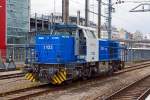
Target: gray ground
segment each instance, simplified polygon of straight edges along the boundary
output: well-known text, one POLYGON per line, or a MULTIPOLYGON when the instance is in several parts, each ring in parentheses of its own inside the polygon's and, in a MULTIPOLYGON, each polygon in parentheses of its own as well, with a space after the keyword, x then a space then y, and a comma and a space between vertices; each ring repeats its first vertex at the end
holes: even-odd
POLYGON ((32 98, 29 99, 32 100, 92 100, 99 96, 101 96, 101 99, 105 99, 105 97, 109 95, 115 91, 119 90, 119 89, 128 85, 135 81, 144 77, 148 75, 150 75, 150 67, 142 69, 140 69, 135 71, 124 73, 124 74, 112 77, 111 77, 104 79, 91 82, 88 83, 83 85, 78 84, 77 86, 66 89, 59 91, 46 94, 44 94, 44 95, 32 98))

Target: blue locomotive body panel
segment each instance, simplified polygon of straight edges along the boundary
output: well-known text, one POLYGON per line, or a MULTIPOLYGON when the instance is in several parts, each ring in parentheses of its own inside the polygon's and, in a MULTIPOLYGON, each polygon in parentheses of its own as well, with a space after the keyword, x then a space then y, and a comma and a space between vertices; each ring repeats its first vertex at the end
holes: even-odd
POLYGON ((110 55, 111 53, 111 59, 116 60, 120 60, 121 59, 121 55, 119 54, 121 54, 121 50, 120 43, 117 41, 111 41, 110 46, 111 50, 110 55))
MULTIPOLYGON (((36 38, 36 45, 35 47, 37 63, 57 64, 61 64, 74 62, 78 61, 76 56, 75 53, 75 38, 71 36, 55 35, 37 35, 36 38)), ((99 40, 99 61, 105 61, 116 60, 120 60, 120 46, 119 42, 110 40, 102 39, 103 40, 99 40)))
POLYGON ((74 37, 68 36, 60 36, 52 35, 54 36, 48 35, 40 35, 36 36, 36 47, 35 45, 37 60, 38 63, 42 63, 57 64, 68 63, 76 61, 75 51, 73 50, 75 50, 74 45, 74 37))
POLYGON ((107 40, 100 40, 99 43, 99 60, 102 61, 109 61, 110 60, 109 49, 109 41, 107 40))
POLYGON ((119 42, 110 40, 99 40, 99 61, 105 61, 116 60, 120 60, 120 49, 119 51, 120 47, 119 42))

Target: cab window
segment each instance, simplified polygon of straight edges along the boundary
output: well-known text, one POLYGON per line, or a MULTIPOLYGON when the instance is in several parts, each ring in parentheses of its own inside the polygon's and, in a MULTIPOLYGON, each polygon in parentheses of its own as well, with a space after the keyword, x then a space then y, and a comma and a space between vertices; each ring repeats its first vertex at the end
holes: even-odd
POLYGON ((94 33, 94 31, 90 30, 85 30, 86 34, 87 34, 88 38, 91 38, 95 39, 96 37, 94 33))

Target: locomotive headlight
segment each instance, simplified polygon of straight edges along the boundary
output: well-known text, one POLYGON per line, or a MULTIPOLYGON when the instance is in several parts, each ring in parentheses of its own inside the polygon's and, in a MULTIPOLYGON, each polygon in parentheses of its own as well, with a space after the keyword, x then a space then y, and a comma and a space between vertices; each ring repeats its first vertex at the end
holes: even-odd
POLYGON ((32 60, 28 59, 28 63, 32 62, 30 61, 32 60))
POLYGON ((34 52, 32 52, 32 55, 34 55, 34 52))
POLYGON ((33 59, 35 57, 35 53, 33 49, 31 52, 31 58, 33 59))
POLYGON ((30 53, 33 55, 34 55, 34 52, 30 53))

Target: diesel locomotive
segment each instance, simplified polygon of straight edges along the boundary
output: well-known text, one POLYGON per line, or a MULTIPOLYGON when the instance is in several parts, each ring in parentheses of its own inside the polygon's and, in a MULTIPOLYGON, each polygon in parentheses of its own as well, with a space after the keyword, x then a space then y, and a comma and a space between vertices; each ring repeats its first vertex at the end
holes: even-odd
POLYGON ((100 39, 97 37, 97 33, 95 29, 88 27, 80 26, 78 25, 60 24, 58 25, 53 25, 52 29, 54 29, 50 32, 46 33, 40 33, 39 31, 35 37, 35 43, 31 50, 30 51, 30 56, 32 57, 27 57, 27 64, 25 68, 25 74, 26 72, 25 78, 33 82, 38 81, 42 82, 43 83, 50 83, 55 85, 59 85, 68 81, 82 78, 83 79, 91 78, 103 74, 103 73, 111 75, 115 71, 120 70, 124 68, 124 62, 121 58, 121 52, 123 49, 118 41, 111 40, 107 39, 100 39))

